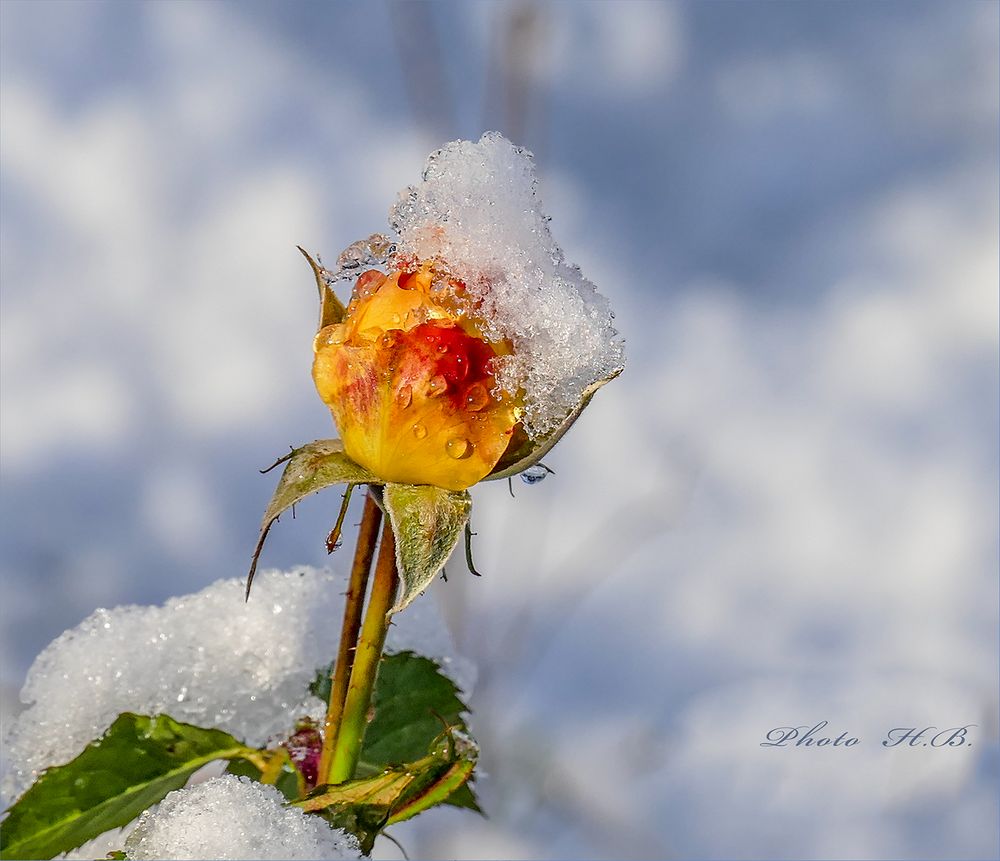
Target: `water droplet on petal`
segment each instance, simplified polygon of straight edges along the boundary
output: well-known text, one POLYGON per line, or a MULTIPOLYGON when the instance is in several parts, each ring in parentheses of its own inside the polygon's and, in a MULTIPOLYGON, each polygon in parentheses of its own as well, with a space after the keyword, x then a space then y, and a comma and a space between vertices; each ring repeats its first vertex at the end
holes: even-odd
POLYGON ((447 381, 442 375, 437 375, 430 380, 428 384, 428 397, 436 397, 445 393, 447 389, 447 381))
POLYGON ((412 402, 412 388, 408 385, 403 385, 398 391, 396 397, 397 406, 402 409, 409 407, 412 402))
POLYGON ((520 477, 523 482, 530 485, 540 482, 545 479, 549 471, 543 466, 537 464, 529 467, 520 473, 520 477))
POLYGON ((352 302, 361 301, 367 299, 376 293, 385 279, 384 275, 376 270, 368 270, 359 277, 352 292, 352 302))
POLYGON ((391 320, 394 325, 400 325, 402 321, 401 315, 398 313, 393 313, 391 316, 391 320))
POLYGON ((449 456, 456 459, 461 459, 471 453, 471 443, 466 438, 456 437, 449 440, 446 444, 446 451, 449 456))
POLYGON ((412 426, 412 431, 415 437, 419 440, 424 439, 427 435, 427 430, 425 426, 419 423, 412 426))
POLYGON ((479 383, 475 383, 467 389, 465 399, 466 408, 471 411, 479 411, 485 408, 489 404, 490 398, 485 386, 479 383))
POLYGON ((317 351, 323 347, 341 345, 346 339, 346 333, 347 327, 343 324, 335 324, 326 327, 319 331, 314 340, 314 350, 317 351))

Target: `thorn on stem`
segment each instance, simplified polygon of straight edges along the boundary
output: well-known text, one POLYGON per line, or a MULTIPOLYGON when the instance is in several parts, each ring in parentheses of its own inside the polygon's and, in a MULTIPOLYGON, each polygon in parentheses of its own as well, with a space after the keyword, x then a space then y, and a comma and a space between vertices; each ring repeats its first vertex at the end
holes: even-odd
POLYGON ((410 858, 402 844, 394 837, 383 830, 380 835, 388 840, 396 846, 402 854, 404 861, 410 861, 410 858))
POLYGON ((258 470, 260 474, 266 474, 281 464, 287 461, 295 454, 295 450, 293 446, 289 446, 290 452, 286 455, 278 459, 265 469, 258 470))
POLYGON ((340 538, 344 521, 355 485, 353 484, 348 484, 344 494, 343 493, 341 506, 335 523, 327 537, 325 544, 328 554, 332 554, 340 545, 340 538))
POLYGON ((465 549, 467 566, 471 574, 478 577, 483 576, 476 569, 474 565, 471 543, 471 539, 474 534, 471 529, 470 521, 465 523, 465 549))
POLYGON ((274 518, 263 527, 253 554, 250 567, 247 578, 245 593, 245 603, 248 602, 253 580, 257 569, 259 558, 263 548, 266 537, 271 527, 278 518, 274 518))

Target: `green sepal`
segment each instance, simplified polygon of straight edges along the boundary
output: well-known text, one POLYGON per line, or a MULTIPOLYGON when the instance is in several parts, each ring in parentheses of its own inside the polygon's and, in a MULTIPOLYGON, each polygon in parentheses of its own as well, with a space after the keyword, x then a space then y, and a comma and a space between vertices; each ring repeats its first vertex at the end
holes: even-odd
POLYGON ((428 485, 413 485, 386 483, 382 500, 390 519, 396 543, 396 557, 402 588, 396 603, 390 612, 395 613, 405 608, 431 583, 449 557, 460 537, 471 512, 471 497, 467 491, 452 491, 428 485))
POLYGON ((346 310, 327 282, 324 270, 301 246, 296 246, 308 262, 314 274, 319 295, 320 309, 317 332, 327 326, 342 322, 346 316, 346 310))
POLYGON ((228 733, 181 723, 165 715, 145 716, 124 712, 102 736, 68 764, 48 768, 9 810, 0 833, 0 859, 47 859, 77 847, 110 829, 124 826, 172 791, 183 786, 191 775, 208 762, 254 753, 228 733))
POLYGON ((331 825, 349 830, 359 839, 363 854, 369 855, 379 832, 389 825, 409 819, 432 806, 443 803, 469 780, 475 767, 478 751, 461 730, 450 728, 436 738, 427 755, 413 762, 387 768, 373 776, 348 781, 334 786, 328 785, 319 787, 295 805, 306 811, 322 815, 331 825))
POLYGON ((260 554, 270 528, 282 513, 305 497, 333 485, 342 484, 383 484, 381 480, 353 461, 345 454, 342 442, 336 438, 315 441, 292 451, 276 463, 287 462, 277 487, 264 515, 251 563, 247 584, 248 596, 260 554))
POLYGON ((487 481, 507 478, 520 473, 541 460, 556 444, 569 429, 588 405, 597 391, 621 373, 620 367, 607 377, 592 384, 585 389, 578 404, 567 414, 556 428, 548 433, 534 438, 524 437, 522 444, 506 452, 491 472, 482 480, 487 481))

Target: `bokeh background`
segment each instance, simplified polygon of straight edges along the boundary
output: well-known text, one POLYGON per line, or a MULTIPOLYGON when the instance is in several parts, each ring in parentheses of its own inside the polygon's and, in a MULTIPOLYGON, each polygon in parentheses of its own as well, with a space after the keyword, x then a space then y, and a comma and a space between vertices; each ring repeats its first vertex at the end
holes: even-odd
MULTIPOLYGON (((316 295, 295 243, 333 258, 347 243, 380 229, 397 190, 418 179, 426 154, 445 141, 495 128, 534 151, 555 236, 615 305, 630 362, 547 461, 557 474, 538 486, 490 484, 476 490, 477 580, 455 563, 424 599, 441 602, 461 651, 478 663, 474 726, 485 751, 480 791, 490 818, 441 810, 396 830, 412 857, 597 858, 983 858, 997 855, 998 30, 997 3, 494 3, 4 2, 0 3, 2 469, 3 707, 8 716, 34 654, 101 604, 153 603, 244 572, 274 477, 256 473, 289 446, 332 434, 309 377, 316 295), (863 740, 851 749, 761 749, 767 729, 824 721, 863 740), (890 727, 975 725, 972 748, 887 750, 878 743, 890 727)), ((322 542, 338 498, 321 496, 273 530, 264 565, 325 564, 322 542)))

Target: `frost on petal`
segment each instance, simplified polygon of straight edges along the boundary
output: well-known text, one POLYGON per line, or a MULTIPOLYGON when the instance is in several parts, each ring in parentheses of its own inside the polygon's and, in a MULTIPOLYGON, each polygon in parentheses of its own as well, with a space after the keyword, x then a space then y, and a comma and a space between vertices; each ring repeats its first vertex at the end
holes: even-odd
POLYGON ((356 839, 342 830, 334 830, 320 817, 307 815, 297 808, 284 806, 284 797, 273 787, 261 785, 243 777, 224 775, 196 786, 171 792, 156 808, 143 814, 125 844, 127 857, 136 861, 148 859, 334 859, 360 858, 361 854, 356 839))
POLYGON ((568 263, 549 230, 548 219, 541 209, 532 156, 493 131, 475 143, 460 140, 449 144, 429 157, 421 183, 403 191, 390 213, 390 224, 399 235, 397 258, 402 261, 435 261, 466 285, 489 340, 511 342, 514 353, 497 360, 497 384, 507 392, 525 391, 524 427, 532 437, 552 430, 579 401, 586 387, 619 371, 624 363, 623 343, 613 326, 610 305, 576 267, 568 263))
MULTIPOLYGON (((42 769, 71 760, 93 739, 101 735, 121 712, 165 713, 180 721, 224 730, 255 747, 273 738, 286 738, 302 715, 323 716, 323 703, 307 691, 319 668, 329 666, 337 650, 340 620, 346 580, 328 571, 304 568, 287 572, 261 571, 248 604, 243 601, 244 582, 237 578, 221 580, 192 595, 173 598, 161 607, 127 606, 95 612, 75 628, 59 636, 35 659, 20 697, 29 706, 6 728, 3 795, 10 802, 32 783, 42 769)), ((399 617, 389 633, 388 651, 412 650, 438 661, 459 686, 468 690, 475 678, 471 663, 455 656, 451 640, 432 600, 399 617)))

